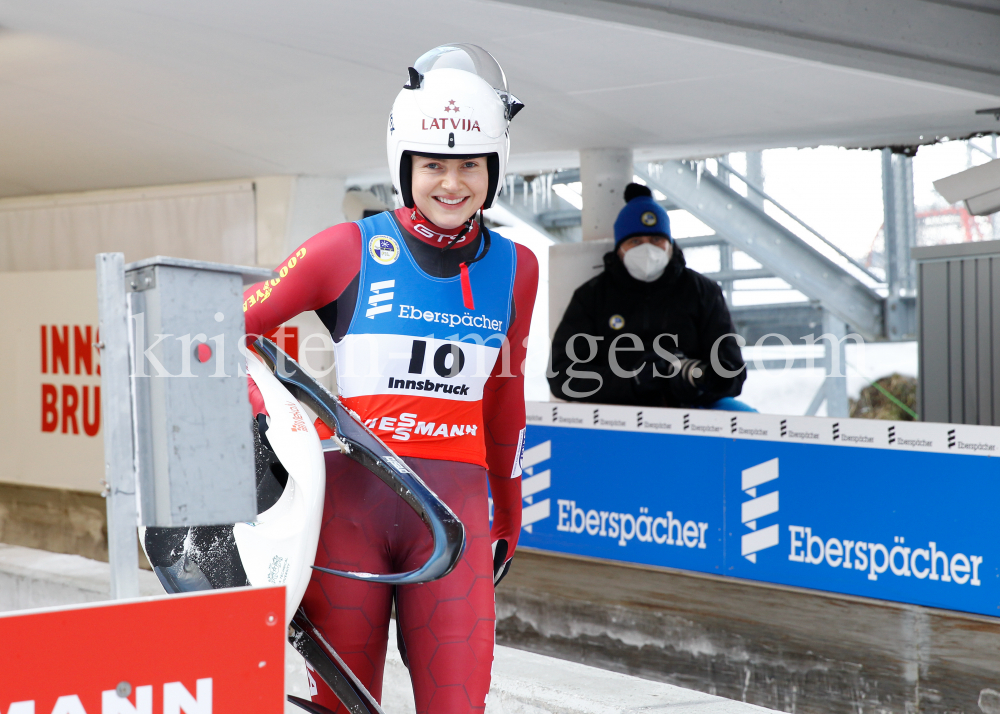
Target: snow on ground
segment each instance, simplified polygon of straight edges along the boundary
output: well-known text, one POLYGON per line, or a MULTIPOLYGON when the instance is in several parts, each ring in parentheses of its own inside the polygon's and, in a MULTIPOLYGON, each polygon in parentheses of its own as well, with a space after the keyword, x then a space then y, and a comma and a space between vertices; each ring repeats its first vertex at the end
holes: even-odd
MULTIPOLYGON (((779 370, 750 371, 740 399, 763 413, 794 415, 803 415, 824 378, 824 370, 820 368, 779 370)), ((863 388, 873 381, 897 372, 905 376, 917 377, 917 342, 899 342, 894 343, 868 343, 861 345, 847 344, 847 389, 849 397, 856 399, 863 388)), ((782 358, 777 350, 769 350, 765 357, 770 360, 782 358)), ((754 352, 752 348, 744 351, 744 359, 752 360, 754 352)), ((798 348, 793 356, 803 357, 802 349, 798 348)), ((817 414, 825 416, 825 404, 817 414)))

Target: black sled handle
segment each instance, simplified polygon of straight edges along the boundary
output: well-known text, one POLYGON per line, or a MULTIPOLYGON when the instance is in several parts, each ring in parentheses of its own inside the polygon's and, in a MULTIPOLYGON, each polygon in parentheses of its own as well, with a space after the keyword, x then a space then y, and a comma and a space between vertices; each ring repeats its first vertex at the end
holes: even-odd
POLYGON ((402 460, 331 393, 303 370, 301 366, 269 340, 261 337, 252 344, 275 376, 294 396, 313 410, 324 424, 336 433, 335 439, 344 454, 374 474, 401 497, 417 514, 429 529, 433 540, 433 550, 427 561, 419 568, 404 573, 381 574, 337 570, 312 566, 322 572, 363 581, 396 585, 429 582, 446 576, 454 569, 462 555, 465 539, 465 527, 451 510, 402 460))

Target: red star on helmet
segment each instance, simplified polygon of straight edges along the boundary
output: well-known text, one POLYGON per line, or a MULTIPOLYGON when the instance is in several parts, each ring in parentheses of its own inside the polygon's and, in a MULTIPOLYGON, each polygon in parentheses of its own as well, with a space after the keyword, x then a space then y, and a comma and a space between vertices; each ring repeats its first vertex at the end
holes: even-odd
POLYGON ((459 114, 460 108, 456 104, 455 100, 449 100, 449 105, 444 108, 444 111, 449 112, 447 111, 452 111, 459 114))

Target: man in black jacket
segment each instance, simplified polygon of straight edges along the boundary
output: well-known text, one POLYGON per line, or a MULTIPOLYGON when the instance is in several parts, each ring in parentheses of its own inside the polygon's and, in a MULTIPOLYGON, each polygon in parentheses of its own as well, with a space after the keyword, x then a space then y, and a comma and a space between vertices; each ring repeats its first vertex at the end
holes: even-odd
POLYGON ((647 187, 631 183, 625 190, 626 205, 615 222, 615 250, 604 255, 605 271, 577 289, 553 338, 550 388, 555 396, 572 401, 664 407, 694 407, 754 411, 734 398, 741 392, 746 373, 735 331, 721 289, 715 282, 686 267, 683 253, 670 237, 669 218, 647 187))

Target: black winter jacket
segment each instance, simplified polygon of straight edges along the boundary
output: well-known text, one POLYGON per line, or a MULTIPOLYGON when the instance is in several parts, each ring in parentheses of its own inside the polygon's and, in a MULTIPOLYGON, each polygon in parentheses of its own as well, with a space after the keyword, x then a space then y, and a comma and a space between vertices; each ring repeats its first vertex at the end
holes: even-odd
MULTIPOLYGON (((604 255, 605 270, 576 290, 553 338, 549 383, 552 394, 563 399, 608 404, 675 407, 709 406, 720 398, 739 396, 746 377, 745 368, 735 377, 713 377, 704 387, 694 387, 677 378, 652 378, 653 344, 658 335, 677 335, 676 346, 672 337, 661 337, 659 344, 663 350, 702 360, 710 370, 712 347, 721 336, 735 332, 721 289, 715 282, 686 267, 682 250, 675 245, 672 258, 663 275, 654 282, 646 283, 632 278, 615 251, 604 255), (643 361, 647 362, 640 379, 616 376, 609 365, 609 348, 615 339, 628 333, 635 335, 642 344, 628 337, 621 337, 616 345, 617 362, 622 369, 631 371, 643 361), (575 365, 567 352, 567 342, 578 332, 598 338, 596 357, 585 362, 595 341, 579 337, 573 343, 579 363, 575 365)), ((728 371, 740 370, 744 365, 739 346, 733 336, 722 339, 718 349, 718 361, 728 371)))

